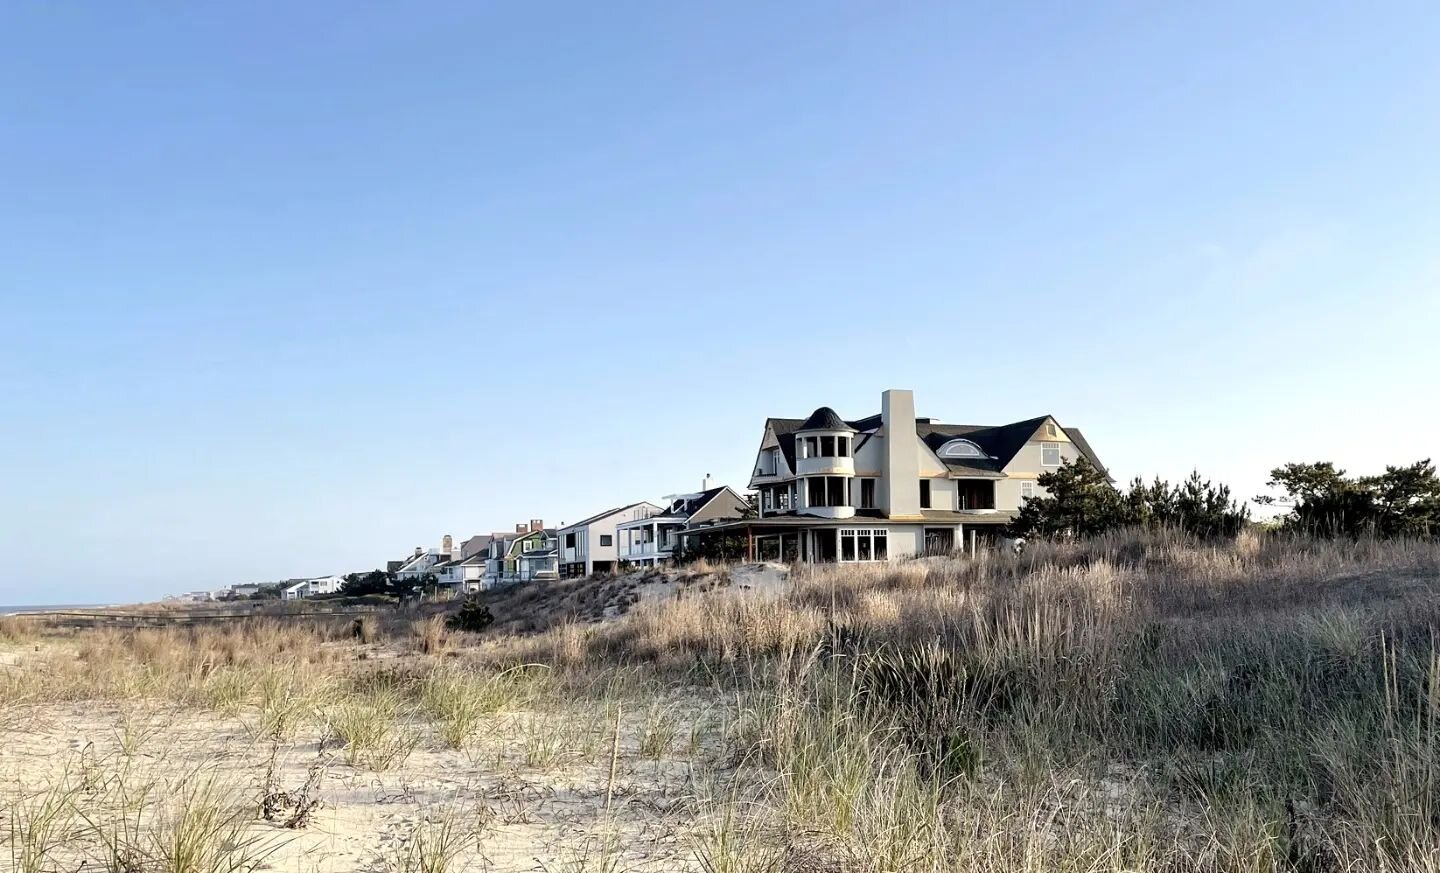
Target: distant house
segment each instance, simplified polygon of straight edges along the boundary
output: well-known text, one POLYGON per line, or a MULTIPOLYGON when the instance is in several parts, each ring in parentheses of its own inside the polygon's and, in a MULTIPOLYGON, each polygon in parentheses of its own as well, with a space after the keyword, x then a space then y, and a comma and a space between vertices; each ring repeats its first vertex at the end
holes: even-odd
POLYGON ((188 603, 209 602, 216 599, 215 592, 207 591, 194 591, 173 595, 169 595, 163 599, 167 602, 179 602, 188 603))
POLYGON ((524 582, 558 578, 558 552, 553 531, 545 531, 546 536, 540 540, 527 543, 528 548, 522 550, 517 563, 517 581, 524 582))
POLYGON ((282 599, 289 600, 303 599, 312 597, 338 594, 345 583, 344 577, 340 575, 325 576, 303 579, 289 580, 282 586, 281 593, 282 599))
POLYGON ((679 547, 681 534, 688 525, 741 518, 749 507, 743 495, 728 486, 718 486, 706 475, 699 492, 669 496, 665 509, 647 517, 629 520, 616 525, 618 560, 623 564, 656 565, 670 561, 679 547))
POLYGON ((240 584, 236 585, 232 585, 228 592, 228 596, 235 598, 241 598, 250 597, 260 593, 265 586, 257 584, 240 584))
POLYGON ((387 569, 401 579, 418 579, 428 575, 438 575, 437 568, 450 562, 456 553, 453 544, 453 538, 448 534, 443 536, 439 548, 426 550, 418 545, 410 557, 401 561, 392 561, 387 564, 387 569))
POLYGON ((553 568, 544 558, 544 553, 554 549, 555 530, 545 528, 542 519, 533 519, 528 523, 517 524, 513 533, 492 534, 479 588, 488 588, 499 585, 554 577, 553 568))
POLYGON ((662 511, 660 507, 648 502, 639 502, 606 510, 557 530, 559 575, 565 578, 589 576, 594 573, 613 571, 617 565, 616 529, 619 524, 646 518, 662 511))
POLYGON ((486 551, 469 556, 460 561, 458 576, 458 590, 468 593, 478 591, 485 587, 486 572, 489 560, 489 540, 486 544, 486 551))

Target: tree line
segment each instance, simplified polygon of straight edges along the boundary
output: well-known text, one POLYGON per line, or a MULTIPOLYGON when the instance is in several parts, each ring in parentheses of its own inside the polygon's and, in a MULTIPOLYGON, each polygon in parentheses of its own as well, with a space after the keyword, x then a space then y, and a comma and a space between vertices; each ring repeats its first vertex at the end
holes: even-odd
MULTIPOLYGON (((1041 475, 1037 482, 1047 493, 1027 500, 1008 530, 1015 537, 1051 537, 1090 536, 1125 527, 1177 529, 1201 538, 1234 537, 1251 522, 1248 507, 1233 498, 1229 486, 1213 483, 1195 472, 1175 486, 1158 478, 1147 484, 1137 476, 1124 491, 1115 487, 1107 476, 1082 459, 1041 475)), ((1289 510, 1274 523, 1281 529, 1321 537, 1440 537, 1440 478, 1429 458, 1404 467, 1387 466, 1381 475, 1353 477, 1330 462, 1289 463, 1272 470, 1266 486, 1281 493, 1255 497, 1255 503, 1289 510)))

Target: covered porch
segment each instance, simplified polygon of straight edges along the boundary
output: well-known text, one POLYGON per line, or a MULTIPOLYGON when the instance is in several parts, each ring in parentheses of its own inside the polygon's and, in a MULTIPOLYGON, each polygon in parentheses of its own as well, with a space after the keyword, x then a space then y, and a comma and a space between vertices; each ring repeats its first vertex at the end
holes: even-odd
POLYGON ((726 558, 750 562, 773 561, 786 563, 875 562, 915 556, 961 554, 972 555, 999 544, 1012 513, 927 511, 918 518, 901 520, 861 516, 844 519, 831 519, 800 515, 728 521, 684 530, 684 536, 722 538, 726 546, 719 550, 726 558))

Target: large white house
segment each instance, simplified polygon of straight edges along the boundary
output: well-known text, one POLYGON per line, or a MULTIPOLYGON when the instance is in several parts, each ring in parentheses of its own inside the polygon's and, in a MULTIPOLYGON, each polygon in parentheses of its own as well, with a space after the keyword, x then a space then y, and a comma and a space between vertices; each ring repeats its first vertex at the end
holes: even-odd
POLYGON ((648 502, 639 502, 606 510, 567 526, 562 527, 557 531, 559 575, 565 578, 588 576, 597 572, 608 572, 616 569, 618 557, 616 528, 620 524, 649 517, 660 512, 662 508, 648 502))
POLYGON ((666 498, 666 508, 652 515, 616 524, 618 559, 622 564, 656 565, 670 561, 679 547, 682 533, 689 525, 741 518, 748 508, 745 498, 729 486, 716 486, 707 474, 702 484, 702 490, 693 493, 674 495, 666 498))
POLYGON ((865 562, 973 548, 997 538, 1027 498, 1043 493, 1036 478, 1068 461, 1086 460, 1104 473, 1104 468, 1079 429, 1064 427, 1050 415, 998 426, 944 424, 932 418, 916 418, 912 391, 893 389, 882 393, 880 414, 847 421, 825 406, 803 419, 771 418, 766 421, 750 487, 759 491, 759 517, 694 527, 704 535, 739 534, 745 538, 750 558, 813 561, 865 562))

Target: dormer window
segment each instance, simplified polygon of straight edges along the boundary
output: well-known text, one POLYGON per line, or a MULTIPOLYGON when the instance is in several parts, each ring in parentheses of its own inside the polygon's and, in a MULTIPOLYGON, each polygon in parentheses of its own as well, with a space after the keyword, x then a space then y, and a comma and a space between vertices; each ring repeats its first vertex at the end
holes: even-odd
POLYGON ((982 449, 974 442, 964 439, 953 439, 942 445, 937 454, 942 458, 984 458, 988 457, 982 449))
POLYGON ((1045 425, 1045 433, 1047 437, 1054 437, 1058 436, 1056 425, 1052 422, 1047 422, 1045 425))

